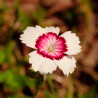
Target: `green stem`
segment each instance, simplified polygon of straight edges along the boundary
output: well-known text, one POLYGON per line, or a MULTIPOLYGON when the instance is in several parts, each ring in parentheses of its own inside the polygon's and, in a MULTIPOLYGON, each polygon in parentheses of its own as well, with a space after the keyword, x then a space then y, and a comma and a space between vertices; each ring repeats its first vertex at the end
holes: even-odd
POLYGON ((49 75, 48 73, 47 78, 47 79, 51 90, 54 94, 55 90, 51 77, 50 73, 49 75))
POLYGON ((73 84, 71 75, 69 75, 68 80, 68 91, 67 98, 74 98, 73 91, 73 84))

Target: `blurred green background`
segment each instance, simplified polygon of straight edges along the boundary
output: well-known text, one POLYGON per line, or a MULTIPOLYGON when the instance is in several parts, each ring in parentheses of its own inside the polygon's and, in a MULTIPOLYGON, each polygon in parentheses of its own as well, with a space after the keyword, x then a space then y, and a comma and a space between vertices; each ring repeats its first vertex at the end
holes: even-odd
POLYGON ((98 98, 98 0, 0 0, 0 98, 98 98), (43 27, 50 26, 59 26, 61 30, 60 34, 61 33, 70 30, 75 33, 79 36, 81 41, 82 51, 81 53, 75 56, 75 57, 77 61, 77 67, 72 75, 66 76, 64 76, 61 70, 57 69, 54 73, 50 75, 50 74, 42 76, 37 72, 35 72, 31 69, 29 69, 31 65, 28 62, 28 57, 29 59, 28 52, 29 54, 32 50, 32 49, 25 46, 25 44, 22 44, 20 40, 19 41, 20 34, 22 34, 24 29, 28 26, 37 26, 35 25, 39 25, 43 27))

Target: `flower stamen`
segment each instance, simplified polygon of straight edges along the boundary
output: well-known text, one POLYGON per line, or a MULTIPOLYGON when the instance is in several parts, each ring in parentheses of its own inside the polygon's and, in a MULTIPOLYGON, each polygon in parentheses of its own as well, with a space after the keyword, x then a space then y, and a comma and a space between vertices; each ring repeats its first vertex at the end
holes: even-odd
POLYGON ((51 47, 48 47, 47 51, 51 53, 54 51, 54 47, 53 46, 49 46, 51 47))

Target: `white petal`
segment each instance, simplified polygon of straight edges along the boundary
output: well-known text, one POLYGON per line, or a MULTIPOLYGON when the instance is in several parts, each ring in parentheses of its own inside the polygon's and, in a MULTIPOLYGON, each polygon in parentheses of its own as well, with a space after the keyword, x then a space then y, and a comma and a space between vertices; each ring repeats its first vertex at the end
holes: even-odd
POLYGON ((68 76, 68 74, 73 72, 75 67, 76 67, 76 59, 75 61, 74 57, 70 56, 71 57, 66 56, 68 57, 64 56, 61 60, 55 60, 55 62, 58 66, 63 72, 65 74, 68 76))
POLYGON ((29 54, 30 58, 29 59, 29 63, 32 64, 32 69, 33 67, 34 71, 39 71, 40 68, 42 63, 44 62, 44 58, 38 54, 37 53, 35 50, 34 52, 32 52, 29 54))
POLYGON ((42 74, 52 73, 56 68, 57 66, 53 60, 43 57, 40 55, 36 53, 38 52, 35 51, 29 54, 30 58, 29 59, 29 63, 33 64, 32 65, 32 69, 33 67, 34 71, 38 71, 42 74))
POLYGON ((50 26, 52 27, 46 27, 45 30, 46 33, 51 32, 56 33, 58 35, 60 31, 59 27, 54 27, 50 26))
POLYGON ((55 69, 56 71, 57 66, 53 60, 46 58, 45 59, 45 60, 42 64, 39 71, 42 75, 43 74, 52 73, 55 69))
POLYGON ((69 31, 64 33, 61 35, 61 36, 65 38, 67 46, 68 46, 68 52, 67 50, 66 54, 71 55, 78 54, 81 50, 81 46, 79 45, 80 43, 78 35, 77 37, 75 33, 71 33, 71 31, 69 31))
POLYGON ((44 33, 45 33, 43 28, 39 27, 41 26, 38 26, 34 27, 27 27, 27 29, 23 32, 25 33, 20 36, 20 40, 22 40, 22 42, 26 44, 28 46, 32 48, 35 48, 35 43, 37 38, 44 33))
POLYGON ((56 33, 58 35, 60 30, 59 27, 54 28, 56 27, 50 27, 42 28, 39 26, 35 26, 37 27, 27 27, 27 29, 23 32, 25 33, 20 36, 20 41, 21 39, 22 43, 24 43, 28 46, 32 48, 36 48, 35 45, 37 39, 40 35, 50 32, 56 33))

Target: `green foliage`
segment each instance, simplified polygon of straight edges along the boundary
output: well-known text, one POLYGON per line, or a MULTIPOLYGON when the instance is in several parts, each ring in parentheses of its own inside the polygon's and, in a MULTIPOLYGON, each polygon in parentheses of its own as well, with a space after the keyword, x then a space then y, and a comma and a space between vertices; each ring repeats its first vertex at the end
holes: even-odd
POLYGON ((13 70, 9 70, 0 74, 0 83, 2 83, 9 87, 11 90, 15 90, 15 91, 19 89, 24 87, 25 86, 32 87, 36 87, 36 79, 33 79, 29 77, 27 77, 24 75, 20 74, 17 72, 13 70))
POLYGON ((5 3, 5 0, 2 0, 2 6, 0 6, 0 10, 1 12, 5 12, 8 8, 5 3))
POLYGON ((7 46, 4 46, 6 47, 1 50, 0 51, 0 64, 4 63, 2 62, 7 62, 8 61, 9 63, 9 57, 12 53, 14 50, 14 45, 15 43, 14 42, 10 42, 7 46))
POLYGON ((25 13, 21 12, 19 14, 19 20, 21 23, 20 31, 22 31, 28 26, 31 24, 31 20, 30 17, 28 17, 25 13))
POLYGON ((77 96, 77 98, 85 98, 85 96, 84 96, 80 93, 78 93, 77 96))
POLYGON ((0 50, 0 64, 2 64, 5 60, 6 56, 4 50, 0 50))
POLYGON ((90 90, 87 94, 84 95, 80 93, 77 94, 77 98, 95 98, 96 94, 95 96, 96 92, 95 89, 90 90))
POLYGON ((1 27, 4 23, 4 20, 1 14, 0 17, 0 25, 1 27))
POLYGON ((82 3, 86 4, 86 7, 87 5, 89 9, 92 10, 93 10, 93 2, 92 4, 91 0, 81 0, 82 3))
POLYGON ((46 12, 44 8, 40 5, 39 6, 38 11, 33 12, 32 15, 33 20, 34 20, 40 25, 42 25, 42 21, 44 20, 46 16, 46 12))
POLYGON ((16 18, 16 23, 18 20, 21 24, 20 28, 18 29, 22 32, 27 26, 31 25, 31 18, 25 14, 25 13, 20 10, 20 4, 19 0, 15 0, 14 2, 15 6, 15 10, 16 18))
MULTIPOLYGON (((17 92, 16 94, 14 94, 8 97, 9 98, 19 98, 19 96, 17 92)), ((32 97, 24 95, 21 95, 22 98, 32 98, 32 97)))
POLYGON ((73 98, 73 93, 72 92, 68 92, 66 97, 64 98, 73 98))
POLYGON ((46 98, 58 98, 57 93, 51 93, 47 91, 45 91, 45 94, 46 98))
POLYGON ((75 24, 77 20, 77 18, 76 20, 77 15, 75 11, 76 8, 74 8, 67 11, 64 11, 63 14, 66 20, 66 21, 69 25, 70 26, 76 25, 75 24))
MULTIPOLYGON (((14 41, 11 41, 10 43, 11 37, 12 36, 9 36, 8 41, 8 43, 5 47, 3 51, 4 51, 5 58, 5 62, 9 63, 8 64, 8 65, 12 65, 10 58, 10 57, 12 54, 15 48, 15 44, 14 41)), ((12 33, 11 32, 11 34, 12 34, 12 33)))
POLYGON ((88 92, 85 96, 85 98, 95 98, 95 92, 96 94, 95 89, 92 89, 92 90, 88 92))

